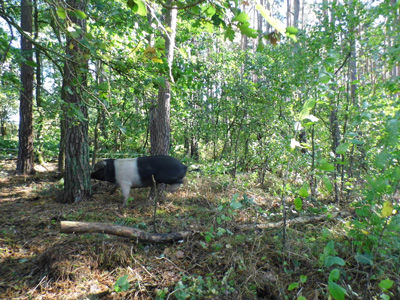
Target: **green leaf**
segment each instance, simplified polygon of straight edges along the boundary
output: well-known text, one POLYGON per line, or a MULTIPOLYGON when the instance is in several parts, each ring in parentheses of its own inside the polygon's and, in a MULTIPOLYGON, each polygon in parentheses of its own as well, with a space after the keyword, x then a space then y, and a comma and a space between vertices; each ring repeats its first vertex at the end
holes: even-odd
POLYGON ((327 267, 330 267, 334 265, 338 265, 343 266, 345 265, 345 261, 341 258, 336 256, 327 256, 325 259, 324 265, 327 267))
POLYGON ((391 145, 395 145, 398 143, 399 133, 400 129, 399 131, 400 126, 399 121, 398 119, 392 119, 388 121, 386 125, 386 129, 388 133, 388 144, 391 145))
POLYGON ((87 16, 83 11, 76 9, 74 12, 77 18, 82 19, 87 19, 87 16))
POLYGON ((336 149, 336 153, 338 154, 342 154, 341 155, 346 153, 350 145, 349 143, 341 143, 336 149))
POLYGON ((308 277, 305 275, 300 275, 300 281, 301 283, 305 283, 307 281, 308 277))
POLYGON ((332 240, 327 243, 327 244, 324 248, 324 255, 328 256, 329 255, 334 256, 337 252, 336 253, 334 242, 332 240))
POLYGON ((240 202, 235 199, 233 199, 230 204, 230 207, 233 209, 238 209, 242 208, 243 205, 240 203, 242 202, 240 202))
POLYGON ((370 265, 372 266, 373 265, 373 261, 370 255, 366 254, 356 254, 355 257, 356 261, 361 264, 370 265))
POLYGON ((38 66, 37 63, 31 60, 25 60, 24 63, 29 66, 33 67, 37 67, 38 66))
POLYGON ((391 201, 385 201, 381 211, 382 218, 383 217, 385 218, 391 216, 393 212, 393 205, 391 201))
POLYGON ((125 291, 129 290, 130 286, 129 282, 128 281, 128 275, 127 275, 120 277, 116 282, 114 286, 114 290, 117 292, 125 291))
POLYGON ((230 39, 228 40, 233 41, 235 36, 235 32, 232 28, 231 26, 227 26, 226 31, 225 29, 224 37, 230 39))
POLYGON ((385 280, 380 281, 379 286, 381 289, 385 291, 389 289, 393 286, 394 281, 389 279, 385 279, 385 280))
POLYGON ((195 15, 199 15, 201 12, 201 10, 199 6, 194 6, 190 8, 191 13, 195 15))
POLYGON ((258 52, 262 52, 265 48, 265 47, 261 39, 260 39, 258 43, 256 51, 258 52))
POLYGON ((306 118, 310 113, 313 108, 315 107, 316 101, 315 99, 310 99, 305 102, 301 111, 299 115, 299 119, 302 120, 306 118))
POLYGON ((221 243, 215 243, 214 242, 213 247, 215 251, 219 251, 223 248, 223 244, 221 243))
POLYGON ((232 20, 232 22, 237 21, 243 23, 247 22, 249 20, 249 16, 244 12, 241 12, 235 16, 232 20))
POLYGON ((322 84, 326 84, 330 82, 331 78, 329 75, 325 74, 321 74, 320 73, 319 80, 322 84))
POLYGON ((225 234, 226 233, 226 229, 222 228, 223 227, 218 227, 217 230, 216 234, 218 235, 216 236, 220 236, 219 237, 225 234))
POLYGON ((288 286, 288 290, 291 291, 299 287, 299 283, 298 282, 294 282, 292 283, 288 286))
POLYGON ((144 1, 140 0, 135 0, 135 1, 138 6, 137 14, 139 14, 141 16, 147 16, 147 9, 145 4, 144 1))
POLYGON ((248 23, 245 23, 245 24, 238 26, 242 34, 246 35, 247 36, 252 38, 256 38, 258 36, 257 31, 251 28, 250 28, 248 23))
POLYGON ((301 211, 302 209, 302 207, 303 203, 301 198, 297 197, 297 199, 296 197, 294 201, 295 207, 295 208, 297 211, 301 211))
POLYGON ((216 8, 215 10, 214 6, 211 5, 207 8, 206 13, 209 17, 210 17, 214 16, 216 12, 216 8))
POLYGON ((390 300, 390 296, 385 294, 381 294, 380 297, 382 300, 390 300))
POLYGON ((296 35, 298 31, 299 30, 295 27, 293 26, 289 26, 286 28, 286 32, 290 34, 296 35))
POLYGON ((376 167, 380 168, 384 168, 388 163, 390 160, 390 154, 386 151, 385 150, 376 155, 375 162, 376 167))
POLYGON ((336 269, 334 269, 330 272, 328 280, 334 282, 336 282, 340 277, 340 272, 339 270, 335 268, 336 269))
POLYGON ((309 195, 309 185, 308 183, 304 183, 302 187, 301 187, 299 191, 299 195, 304 198, 308 197, 309 195))
POLYGON ((336 300, 344 300, 345 298, 346 290, 342 287, 336 283, 334 282, 329 281, 328 284, 328 290, 330 295, 336 300))
POLYGON ((134 0, 127 0, 127 6, 132 9, 134 8, 135 4, 134 0))
POLYGON ((58 6, 56 12, 58 16, 58 17, 62 19, 66 19, 66 12, 64 8, 59 6, 59 8, 58 6))
POLYGON ((147 14, 147 9, 145 4, 143 0, 127 0, 127 6, 133 10, 136 13, 141 16, 146 16, 147 14))
POLYGON ((335 170, 334 165, 333 165, 329 163, 324 159, 321 159, 318 163, 317 168, 323 171, 331 172, 335 170))

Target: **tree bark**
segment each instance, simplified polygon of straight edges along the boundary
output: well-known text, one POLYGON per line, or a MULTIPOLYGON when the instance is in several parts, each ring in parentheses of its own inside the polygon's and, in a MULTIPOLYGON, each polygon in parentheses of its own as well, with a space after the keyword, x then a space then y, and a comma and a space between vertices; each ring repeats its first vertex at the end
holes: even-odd
POLYGON ((293 3, 294 8, 293 25, 294 27, 298 28, 298 24, 300 11, 300 0, 294 0, 293 3))
MULTIPOLYGON (((33 82, 34 70, 32 66, 27 64, 26 62, 32 62, 32 42, 23 36, 21 36, 21 54, 24 59, 21 65, 21 75, 20 75, 22 87, 20 95, 19 145, 18 156, 16 170, 18 174, 33 174, 34 172, 33 130, 33 82)), ((28 34, 32 33, 32 0, 21 0, 21 29, 28 34)))
MULTIPOLYGON (((71 13, 70 20, 81 28, 81 32, 79 37, 75 39, 67 34, 66 45, 66 54, 67 58, 64 65, 64 82, 62 95, 65 103, 65 161, 64 184, 64 193, 63 202, 68 203, 83 201, 89 198, 91 193, 89 152, 88 133, 88 113, 86 105, 83 101, 84 88, 87 84, 88 60, 88 51, 83 47, 81 42, 86 31, 86 23, 85 19, 80 19, 71 13)), ((86 10, 86 1, 74 0, 68 0, 67 5, 73 9, 86 10)))
MULTIPOLYGON (((36 157, 36 161, 40 164, 44 164, 43 149, 43 143, 41 137, 44 125, 44 117, 42 111, 42 105, 41 90, 42 82, 41 73, 42 75, 41 68, 41 59, 40 55, 41 55, 39 47, 35 47, 36 71, 36 87, 35 91, 36 105, 36 111, 39 115, 39 117, 35 119, 36 123, 36 134, 37 140, 36 138, 37 145, 34 152, 36 157)), ((37 0, 34 0, 33 5, 34 3, 34 26, 35 30, 34 36, 36 42, 39 36, 39 16, 38 9, 37 0)))
MULTIPOLYGON (((166 59, 168 64, 169 74, 165 76, 163 85, 160 85, 159 89, 157 102, 152 107, 150 111, 150 131, 151 153, 153 155, 157 155, 161 154, 166 155, 169 153, 170 143, 170 105, 171 93, 170 80, 173 80, 172 75, 172 67, 175 43, 177 16, 177 9, 167 9, 166 16, 166 27, 170 29, 165 35, 165 43, 166 59)), ((170 5, 173 1, 170 1, 166 4, 170 5)))
POLYGON ((166 155, 169 153, 170 143, 170 101, 171 95, 170 84, 167 78, 164 81, 165 87, 161 86, 159 88, 157 103, 151 108, 150 113, 150 133, 151 155, 166 155))

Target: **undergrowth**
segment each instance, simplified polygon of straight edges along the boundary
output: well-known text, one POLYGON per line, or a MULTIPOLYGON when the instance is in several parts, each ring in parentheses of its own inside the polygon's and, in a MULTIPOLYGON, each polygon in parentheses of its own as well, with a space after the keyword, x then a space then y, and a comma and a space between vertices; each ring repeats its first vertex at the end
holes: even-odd
MULTIPOLYGON (((288 218, 304 217, 304 221, 283 230, 281 225, 271 229, 262 229, 256 225, 276 222, 282 220, 282 208, 279 196, 271 196, 247 175, 239 175, 235 181, 190 175, 186 186, 160 203, 157 213, 158 228, 163 232, 192 229, 195 233, 185 241, 167 244, 150 244, 101 234, 68 235, 59 233, 59 220, 109 222, 148 231, 152 229, 152 204, 147 202, 147 192, 132 190, 133 200, 128 208, 122 208, 120 191, 112 192, 100 188, 89 202, 70 205, 57 203, 50 185, 57 189, 57 177, 43 173, 30 182, 23 177, 3 176, 0 183, 9 187, 1 196, 0 283, 0 298, 13 298, 28 294, 31 298, 53 299, 62 295, 66 299, 90 298, 105 299, 325 299, 393 299, 399 298, 399 239, 399 216, 384 205, 371 204, 367 196, 340 207, 321 201, 317 206, 307 198, 303 199, 301 210, 296 210, 295 195, 287 197, 288 218), (323 214, 327 217, 319 221, 307 221, 307 216, 323 214), (330 217, 337 209, 348 210, 346 214, 330 217)), ((279 186, 281 178, 272 176, 268 179, 279 186)))

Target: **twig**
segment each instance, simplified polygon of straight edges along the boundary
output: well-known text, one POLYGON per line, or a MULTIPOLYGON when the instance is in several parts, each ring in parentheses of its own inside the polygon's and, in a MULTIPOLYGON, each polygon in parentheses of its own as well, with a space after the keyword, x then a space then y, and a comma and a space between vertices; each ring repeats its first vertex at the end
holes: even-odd
POLYGON ((157 188, 157 184, 154 177, 154 173, 152 176, 153 185, 154 189, 154 201, 153 218, 153 230, 156 234, 157 231, 156 224, 156 213, 158 197, 157 188))

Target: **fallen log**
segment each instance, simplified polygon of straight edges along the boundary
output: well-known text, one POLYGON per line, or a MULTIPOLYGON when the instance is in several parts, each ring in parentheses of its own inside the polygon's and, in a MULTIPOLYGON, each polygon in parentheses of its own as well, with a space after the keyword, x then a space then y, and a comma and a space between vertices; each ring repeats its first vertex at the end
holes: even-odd
POLYGON ((156 243, 160 243, 181 240, 186 238, 192 234, 192 231, 187 231, 167 233, 149 233, 135 228, 107 223, 86 222, 68 221, 61 221, 61 233, 102 233, 120 236, 130 238, 135 238, 141 241, 151 242, 156 243))
MULTIPOLYGON (((329 214, 325 214, 316 216, 305 216, 299 217, 292 219, 287 220, 286 222, 286 226, 291 226, 297 224, 303 224, 322 221, 339 217, 348 217, 352 215, 348 212, 344 211, 340 212, 334 212, 329 214)), ((259 229, 271 229, 278 228, 282 227, 284 222, 282 221, 277 221, 279 222, 271 223, 248 224, 242 224, 236 225, 236 227, 242 230, 252 230, 256 228, 259 229)))

